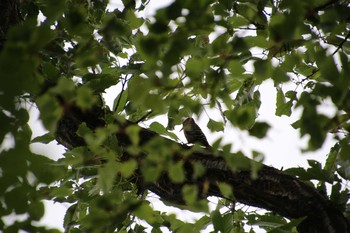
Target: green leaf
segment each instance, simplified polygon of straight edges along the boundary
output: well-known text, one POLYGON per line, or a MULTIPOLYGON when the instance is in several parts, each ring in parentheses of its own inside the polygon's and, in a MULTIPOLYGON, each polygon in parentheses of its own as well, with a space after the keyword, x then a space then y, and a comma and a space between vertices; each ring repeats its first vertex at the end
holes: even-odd
POLYGON ((247 223, 253 224, 266 229, 276 228, 281 226, 287 223, 285 219, 283 217, 270 213, 268 213, 264 215, 258 215, 254 214, 249 216, 248 217, 249 222, 247 223))
POLYGON ((61 76, 60 75, 59 71, 56 66, 51 63, 47 62, 43 62, 42 65, 42 69, 44 74, 47 79, 52 80, 59 80, 57 79, 61 76))
POLYGON ((49 95, 43 95, 38 98, 37 97, 36 104, 37 104, 40 111, 40 117, 46 129, 50 131, 51 132, 55 132, 56 128, 56 126, 61 117, 63 113, 63 111, 60 105, 58 104, 56 99, 49 95))
POLYGON ((148 37, 144 37, 139 39, 137 42, 138 42, 136 46, 139 53, 141 57, 143 57, 149 62, 155 62, 159 56, 159 52, 158 48, 154 47, 155 44, 161 45, 161 44, 158 38, 154 37, 156 36, 149 35, 148 37))
POLYGON ((310 168, 306 169, 306 170, 303 168, 290 168, 285 170, 284 173, 295 176, 297 176, 299 179, 307 181, 314 179, 315 180, 324 181, 328 181, 329 178, 326 173, 324 169, 323 171, 321 164, 317 161, 313 160, 308 160, 308 161, 310 168))
POLYGON ((84 159, 84 157, 91 156, 91 152, 88 151, 87 147, 77 147, 64 153, 65 159, 64 157, 64 161, 67 165, 74 166, 80 165, 83 163, 84 159))
POLYGON ((197 79, 199 79, 200 75, 202 75, 204 71, 208 68, 209 64, 208 60, 204 58, 202 59, 194 58, 192 58, 188 60, 186 64, 186 72, 190 78, 191 77, 197 79))
POLYGON ((155 224, 155 223, 160 221, 160 219, 161 218, 157 217, 158 213, 152 209, 150 205, 146 202, 143 202, 137 209, 132 212, 137 217, 146 221, 150 224, 155 224))
POLYGON ((57 18, 61 16, 63 12, 67 7, 67 4, 65 0, 47 0, 49 1, 43 0, 38 0, 37 3, 40 9, 47 18, 48 18, 49 22, 54 22, 57 18))
POLYGON ((170 179, 175 183, 182 183, 185 179, 185 173, 183 166, 183 161, 182 163, 181 161, 174 164, 170 165, 168 172, 170 179))
POLYGON ((255 122, 255 123, 251 129, 249 130, 249 134, 256 137, 261 139, 265 137, 267 133, 270 128, 270 125, 268 123, 264 122, 255 122))
POLYGON ((204 174, 206 170, 206 169, 202 164, 198 162, 195 162, 191 165, 193 165, 193 180, 196 180, 204 175, 204 174))
POLYGON ((318 180, 325 181, 326 181, 326 177, 327 178, 323 169, 322 168, 322 164, 320 162, 313 160, 308 160, 308 163, 311 168, 307 169, 308 173, 308 175, 318 180))
POLYGON ((309 176, 307 172, 304 168, 299 167, 297 168, 290 168, 283 171, 286 174, 290 175, 295 176, 302 180, 308 180, 309 178, 309 176))
POLYGON ((224 153, 225 160, 228 166, 234 171, 236 171, 237 169, 241 169, 243 170, 252 168, 251 167, 251 160, 242 153, 240 152, 233 154, 231 153, 229 149, 228 149, 226 153, 225 154, 225 150, 224 153))
POLYGON ((4 201, 7 208, 14 211, 17 214, 23 214, 27 211, 29 203, 28 202, 28 193, 32 190, 30 190, 29 186, 19 186, 9 191, 4 194, 4 201))
POLYGON ((64 217, 63 223, 63 227, 66 229, 69 229, 71 224, 72 226, 75 223, 76 219, 76 213, 78 205, 79 204, 74 204, 72 205, 68 208, 64 217))
POLYGON ((229 62, 228 67, 229 70, 233 78, 234 77, 241 77, 241 76, 245 71, 245 70, 242 65, 241 62, 240 62, 236 60, 233 60, 229 62))
POLYGON ((269 231, 269 233, 273 233, 292 232, 296 232, 296 227, 306 218, 301 218, 297 219, 294 219, 290 221, 290 222, 278 227, 274 228, 273 230, 269 231))
POLYGON ((194 204, 197 200, 198 196, 198 188, 194 185, 184 185, 182 189, 182 192, 184 200, 185 200, 186 204, 190 205, 194 204))
POLYGON ((156 182, 159 177, 160 177, 161 173, 163 170, 161 166, 154 165, 152 166, 148 165, 148 166, 145 165, 141 167, 142 171, 142 172, 145 182, 156 182))
POLYGON ((231 232, 233 227, 233 217, 231 213, 226 214, 222 215, 219 210, 216 210, 211 213, 211 215, 213 224, 215 232, 231 232))
POLYGON ((257 60, 254 64, 255 71, 254 73, 258 84, 267 79, 270 78, 271 73, 272 69, 272 68, 271 64, 269 60, 257 60))
POLYGON ((339 77, 339 73, 334 60, 333 57, 334 56, 328 56, 323 52, 321 53, 319 53, 316 60, 318 66, 320 70, 321 75, 320 78, 322 78, 328 81, 333 84, 338 84, 340 80, 336 77, 339 77), (323 56, 324 56, 324 58, 320 57, 323 56))
POLYGON ((257 117, 257 110, 256 105, 252 102, 248 102, 250 103, 234 108, 236 109, 226 111, 224 112, 228 120, 234 125, 238 127, 243 130, 244 129, 249 129, 254 125, 256 117, 257 117))
POLYGON ((31 153, 28 148, 20 148, 16 147, 13 149, 11 149, 7 151, 3 151, 1 154, 0 159, 0 166, 3 172, 6 177, 15 177, 19 176, 24 177, 27 175, 28 170, 27 155, 31 153))
POLYGON ((35 143, 42 143, 47 144, 55 140, 55 138, 53 134, 49 132, 50 133, 47 133, 43 135, 37 137, 31 140, 33 141, 30 142, 35 143))
POLYGON ((84 76, 83 75, 83 79, 86 83, 85 82, 86 87, 90 88, 95 93, 101 93, 105 91, 105 89, 117 84, 119 82, 119 78, 118 77, 106 74, 88 74, 84 76))
POLYGON ((207 125, 208 128, 213 132, 219 132, 224 130, 224 123, 222 122, 215 121, 211 119, 210 119, 207 125))
POLYGON ((124 91, 122 91, 114 100, 113 106, 113 110, 117 113, 119 113, 123 111, 125 107, 128 100, 128 92, 124 91))
POLYGON ((221 193, 225 198, 229 198, 230 200, 234 200, 233 192, 232 187, 232 186, 226 183, 220 182, 219 181, 218 186, 219 188, 221 193))
POLYGON ((66 174, 66 168, 63 166, 57 164, 52 160, 44 156, 35 154, 31 154, 28 158, 29 164, 29 168, 31 171, 36 177, 40 183, 43 183, 50 184, 53 182, 57 181, 61 178, 66 174))
POLYGON ((140 130, 140 127, 135 125, 130 125, 132 126, 127 127, 126 132, 130 139, 133 145, 138 145, 140 140, 139 134, 140 130))
POLYGON ((113 161, 109 161, 109 162, 105 164, 101 167, 98 170, 98 178, 96 186, 97 190, 101 190, 105 193, 108 193, 112 188, 114 184, 116 173, 117 175, 118 170, 118 166, 117 162, 113 161))
POLYGON ((128 97, 130 102, 133 106, 141 109, 142 110, 147 111, 151 109, 155 112, 165 112, 166 108, 168 107, 163 99, 161 92, 160 93, 157 87, 156 89, 152 80, 137 76, 134 76, 128 83, 128 97))
POLYGON ((151 130, 157 133, 162 135, 166 135, 172 138, 172 139, 179 140, 179 139, 176 134, 172 133, 173 132, 168 132, 166 128, 161 124, 158 122, 152 122, 150 126, 150 130, 151 130))
MULTIPOLYGON (((56 187, 52 187, 48 190, 50 190, 50 196, 54 197, 56 199, 64 198, 68 197, 72 195, 74 191, 73 191, 72 187, 67 187, 63 185, 56 187)), ((68 184, 70 183, 68 182, 67 182, 68 184)))
MULTIPOLYGON (((299 63, 298 65, 297 63, 295 70, 302 75, 307 77, 311 75, 317 71, 317 67, 316 67, 312 65, 303 63, 299 63)), ((314 79, 314 78, 312 75, 311 77, 314 79)))
POLYGON ((119 168, 122 176, 126 177, 124 178, 128 178, 133 174, 136 169, 138 165, 136 161, 132 159, 131 159, 127 161, 122 163, 119 168))
POLYGON ((208 226, 211 221, 211 218, 209 216, 205 215, 203 216, 194 223, 195 227, 193 230, 193 232, 199 232, 208 226))
MULTIPOLYGON (((2 122, 2 127, 0 127, 0 143, 2 143, 5 136, 12 128, 11 125, 13 125, 13 123, 14 119, 8 116, 1 110, 0 113, 0 122, 2 122)), ((1 105, 1 101, 0 103, 1 105)))
POLYGON ((273 70, 272 75, 272 79, 274 80, 275 86, 282 83, 287 82, 290 80, 289 76, 287 75, 285 70, 279 67, 277 67, 273 70))
POLYGON ((235 99, 236 105, 240 106, 251 101, 253 99, 253 95, 255 87, 255 80, 253 77, 249 77, 245 79, 240 87, 235 99))
POLYGON ((337 165, 337 161, 339 153, 339 149, 340 149, 338 144, 337 144, 331 148, 329 153, 325 164, 324 169, 327 173, 327 176, 332 180, 333 180, 335 173, 335 172, 337 165))
POLYGON ((51 92, 64 98, 64 100, 68 101, 72 101, 75 97, 76 86, 73 80, 66 78, 60 78, 55 86, 50 89, 50 93, 51 92))
POLYGON ((77 98, 76 102, 77 104, 83 111, 86 110, 90 109, 97 103, 98 99, 96 95, 94 95, 92 90, 86 86, 82 86, 77 89, 77 98))
POLYGON ((35 202, 31 202, 28 207, 28 212, 30 216, 30 218, 36 221, 40 220, 43 216, 45 211, 45 208, 43 202, 39 201, 35 202))
POLYGON ((290 101, 286 102, 285 96, 282 90, 283 89, 277 88, 276 106, 276 113, 275 111, 276 116, 281 116, 283 115, 290 116, 292 112, 291 113, 291 109, 293 105, 292 101, 290 101))
POLYGON ((144 22, 144 21, 142 18, 138 18, 135 13, 134 11, 130 10, 129 9, 126 13, 126 19, 128 23, 131 28, 132 29, 136 29, 140 27, 144 22))
POLYGON ((299 129, 301 126, 301 120, 298 120, 294 122, 290 125, 295 129, 299 129))
POLYGON ((348 202, 349 196, 349 192, 347 189, 343 189, 341 184, 338 182, 332 186, 332 190, 331 193, 330 198, 333 202, 339 204, 337 205, 342 207, 340 208, 346 208, 346 203, 348 202))

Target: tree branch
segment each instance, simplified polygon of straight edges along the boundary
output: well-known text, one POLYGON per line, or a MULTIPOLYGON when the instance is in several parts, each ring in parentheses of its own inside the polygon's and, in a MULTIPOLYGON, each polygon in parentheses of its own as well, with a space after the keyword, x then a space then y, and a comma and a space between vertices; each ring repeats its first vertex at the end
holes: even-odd
POLYGON ((328 0, 330 1, 326 2, 323 4, 319 6, 314 8, 314 11, 317 11, 315 12, 323 10, 341 1, 339 0, 328 0))
POLYGON ((5 42, 7 38, 7 33, 9 29, 10 28, 15 25, 22 21, 22 17, 19 10, 19 0, 1 0, 0 3, 0 50, 2 49, 5 42))
MULTIPOLYGON (((349 232, 349 228, 348 223, 341 211, 336 208, 333 203, 315 189, 296 178, 285 174, 274 168, 263 165, 259 171, 256 179, 252 178, 251 171, 247 170, 232 171, 227 165, 226 160, 221 156, 216 156, 209 151, 193 152, 184 159, 182 152, 174 152, 173 160, 183 160, 186 177, 186 181, 182 183, 174 183, 168 176, 166 172, 154 183, 144 183, 142 177, 141 173, 135 174, 135 178, 131 181, 136 183, 140 189, 147 189, 155 193, 165 200, 177 204, 185 204, 182 194, 182 187, 187 184, 197 185, 200 192, 198 198, 205 198, 210 196, 223 197, 217 183, 224 182, 230 185, 234 191, 234 195, 237 201, 249 205, 266 209, 292 219, 306 217, 298 227, 299 232, 305 233, 310 232, 328 233, 329 232, 349 232), (196 162, 202 164, 206 169, 205 174, 201 177, 194 180, 192 176, 192 164, 196 162), (209 183, 209 189, 204 186, 209 183)), ((106 110, 97 107, 88 112, 84 112, 73 106, 67 110, 58 125, 56 135, 58 141, 69 149, 79 146, 85 146, 85 141, 74 133, 82 122, 86 122, 87 126, 93 129, 104 126, 103 116, 107 114, 106 110)), ((176 144, 174 141, 164 138, 149 130, 140 127, 139 135, 140 139, 140 146, 157 137, 162 139, 167 145, 176 144)), ((117 133, 116 136, 121 147, 127 147, 131 145, 131 141, 125 132, 126 127, 134 123, 124 122, 117 133)), ((135 159, 135 155, 130 155, 126 152, 123 156, 123 160, 127 160, 131 157, 135 159)), ((189 147, 185 145, 179 144, 177 145, 188 153, 189 147)), ((147 155, 142 154, 138 156, 140 164, 147 155)))
POLYGON ((347 42, 347 41, 350 36, 350 30, 346 36, 338 46, 336 50, 331 54, 334 55, 341 49, 345 42, 347 42))

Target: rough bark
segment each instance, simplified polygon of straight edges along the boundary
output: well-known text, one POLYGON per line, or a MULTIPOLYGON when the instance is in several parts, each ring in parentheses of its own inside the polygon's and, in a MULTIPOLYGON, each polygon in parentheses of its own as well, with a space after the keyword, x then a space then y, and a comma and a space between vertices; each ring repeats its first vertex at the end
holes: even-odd
POLYGON ((7 33, 10 27, 17 24, 22 21, 22 18, 19 9, 19 0, 1 0, 0 3, 0 50, 2 49, 5 42, 7 33))
MULTIPOLYGON (((263 165, 259 171, 257 179, 253 179, 249 170, 233 171, 228 167, 224 158, 214 154, 210 151, 205 151, 201 152, 192 152, 192 154, 184 159, 180 152, 177 152, 173 155, 175 160, 183 159, 187 178, 185 182, 180 184, 172 182, 166 174, 162 175, 156 183, 141 183, 142 178, 140 174, 136 174, 137 178, 133 181, 138 185, 140 189, 147 189, 155 193, 165 200, 177 204, 184 204, 182 193, 182 187, 186 184, 197 184, 201 192, 198 198, 205 198, 209 196, 223 197, 217 185, 218 182, 224 182, 232 186, 236 201, 252 206, 263 208, 274 212, 282 216, 292 219, 301 218, 305 217, 305 219, 298 227, 299 232, 303 233, 316 232, 326 233, 337 232, 349 232, 349 228, 348 223, 341 211, 337 209, 327 197, 321 194, 314 188, 294 177, 286 174, 272 167, 263 165), (200 162, 206 169, 205 175, 197 180, 192 180, 192 166, 193 162, 200 162), (209 188, 204 189, 204 183, 209 183, 209 188)), ((75 147, 85 145, 84 140, 78 137, 75 133, 81 122, 85 122, 92 129, 99 127, 104 127, 104 122, 103 118, 104 114, 109 114, 106 110, 96 107, 92 111, 84 113, 77 108, 73 106, 65 112, 65 114, 58 126, 56 134, 57 140, 62 144, 71 149, 75 147)), ((133 123, 127 122, 119 123, 120 128, 116 135, 118 142, 121 147, 128 147, 131 143, 124 129, 133 123)), ((141 145, 156 137, 162 137, 149 130, 140 127, 139 137, 141 145)), ((183 152, 190 149, 188 146, 179 144, 183 152)), ((175 142, 165 138, 161 138, 166 143, 171 144, 175 142)), ((138 156, 140 164, 146 155, 143 154, 138 156)), ((125 153, 122 158, 126 160, 131 156, 125 153)))

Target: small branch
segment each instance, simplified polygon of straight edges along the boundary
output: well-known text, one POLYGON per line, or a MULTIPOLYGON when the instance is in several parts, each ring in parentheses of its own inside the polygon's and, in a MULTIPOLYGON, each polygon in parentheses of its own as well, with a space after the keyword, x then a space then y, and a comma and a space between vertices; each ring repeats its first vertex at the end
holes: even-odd
POLYGON ((218 101, 216 101, 216 103, 219 109, 221 115, 225 124, 227 123, 227 119, 225 115, 220 102, 218 101))
POLYGON ((259 29, 257 28, 245 27, 241 27, 238 29, 243 30, 251 30, 255 31, 259 29))
POLYGON ((347 42, 347 40, 350 36, 350 30, 347 35, 343 40, 338 46, 336 50, 331 54, 334 55, 341 49, 345 42, 347 42))
POLYGON ((338 0, 331 0, 313 9, 317 12, 318 11, 319 11, 323 10, 328 7, 340 1, 338 0))
POLYGON ((141 118, 135 122, 133 123, 137 124, 142 121, 146 119, 153 111, 151 110, 149 111, 143 116, 141 118))
POLYGON ((118 109, 122 96, 125 90, 125 86, 128 80, 127 77, 123 80, 122 81, 122 89, 119 96, 117 103, 114 109, 114 112, 118 109))

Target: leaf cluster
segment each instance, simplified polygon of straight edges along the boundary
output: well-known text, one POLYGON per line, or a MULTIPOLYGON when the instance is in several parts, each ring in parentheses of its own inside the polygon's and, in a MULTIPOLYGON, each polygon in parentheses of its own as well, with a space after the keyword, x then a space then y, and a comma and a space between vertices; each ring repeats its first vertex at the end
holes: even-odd
MULTIPOLYGON (((37 222, 45 214, 44 199, 69 204, 63 226, 66 232, 144 232, 146 224, 142 220, 152 227, 152 232, 161 232, 163 227, 176 232, 201 231, 211 224, 216 232, 243 232, 247 226, 257 226, 273 232, 294 231, 300 219, 289 221, 270 213, 253 214, 240 209, 222 212, 232 204, 224 203, 211 212, 206 201, 198 199, 199 187, 187 183, 182 190, 188 208, 205 214, 193 224, 185 222, 174 215, 155 210, 146 197, 147 192, 129 180, 136 179, 152 183, 165 173, 173 183, 181 184, 189 179, 183 161, 174 160, 172 156, 182 148, 169 145, 164 138, 156 138, 145 145, 140 145, 140 131, 136 124, 161 115, 168 120, 166 125, 154 121, 148 128, 156 133, 178 141, 172 130, 182 123, 183 118, 213 110, 222 120, 209 116, 207 127, 214 132, 223 131, 229 123, 257 138, 265 138, 271 125, 259 119, 261 87, 268 81, 272 81, 276 91, 276 116, 291 116, 297 108, 302 114, 292 126, 300 131, 301 136, 308 137, 307 151, 315 151, 321 147, 330 135, 337 141, 328 156, 324 166, 318 161, 309 161, 310 168, 293 168, 284 172, 297 176, 304 181, 316 186, 348 214, 348 192, 345 184, 349 178, 350 84, 349 39, 350 9, 346 1, 328 1, 324 0, 302 1, 289 0, 275 1, 260 0, 216 1, 203 0, 197 1, 176 0, 166 7, 157 10, 153 16, 146 18, 143 13, 149 1, 123 0, 120 8, 110 10, 107 0, 76 1, 70 0, 34 0, 21 2, 20 9, 23 21, 9 28, 0 53, 0 141, 2 145, 0 152, 0 216, 27 214, 25 219, 9 224, 0 218, 0 228, 7 232, 23 230, 31 232, 57 232, 58 230, 38 226, 37 222), (78 107, 82 112, 94 110, 95 105, 107 110, 99 116, 107 125, 92 131, 89 118, 75 130, 85 145, 70 149, 57 161, 30 151, 31 143, 47 143, 57 139, 55 133, 63 116, 78 107), (37 108, 47 133, 34 139, 28 121, 31 108, 37 108), (103 97, 106 91, 113 86, 118 88, 112 110, 107 106, 103 97), (115 133, 123 129, 130 139, 132 145, 125 147, 119 144, 115 133), (145 154, 149 155, 140 166, 137 156, 125 161, 122 155, 126 153, 132 155, 145 154), (115 123, 124 121, 136 123, 125 128, 115 123), (325 115, 321 110, 327 103, 331 110, 325 115)), ((200 179, 206 169, 200 164, 193 164, 192 182, 200 179)), ((243 156, 231 158, 235 163, 232 168, 245 168, 247 159, 243 156)), ((230 145, 221 146, 219 141, 212 147, 230 155, 230 145)), ((222 184, 221 191, 225 196, 234 197, 234 191, 222 184)), ((210 186, 210 181, 204 182, 204 190, 210 186)), ((252 175, 257 174, 258 164, 252 175)))

